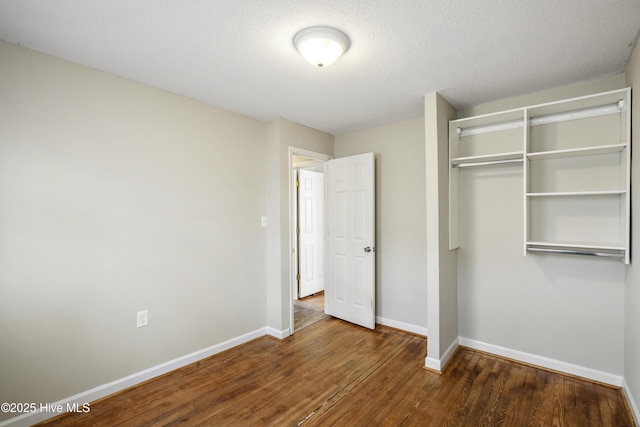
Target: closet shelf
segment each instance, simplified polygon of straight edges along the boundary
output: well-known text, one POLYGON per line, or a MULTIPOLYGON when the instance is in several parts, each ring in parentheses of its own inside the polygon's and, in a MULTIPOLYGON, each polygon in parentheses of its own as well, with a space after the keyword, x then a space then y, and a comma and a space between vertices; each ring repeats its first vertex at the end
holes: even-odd
POLYGON ((588 250, 571 249, 551 248, 542 248, 528 247, 527 250, 529 252, 537 252, 557 254, 577 255, 602 257, 622 259, 625 257, 624 250, 617 251, 613 252, 608 251, 588 250))
POLYGON ((626 194, 626 190, 605 190, 603 191, 586 191, 564 192, 535 192, 527 193, 527 197, 548 197, 571 196, 597 196, 618 195, 622 195, 626 194))
MULTIPOLYGON (((461 168, 498 165, 519 162, 522 170, 524 193, 518 192, 524 203, 524 240, 521 247, 525 255, 534 252, 567 253, 619 258, 626 264, 630 263, 630 224, 631 114, 631 88, 625 88, 612 91, 449 121, 449 249, 457 249, 460 244, 460 185, 468 186, 468 191, 485 190, 468 185, 469 179, 486 178, 486 174, 471 175, 459 172, 461 168), (588 244, 601 239, 607 243, 588 244)), ((490 178, 502 179, 501 175, 491 173, 490 178)), ((462 214, 473 215, 472 209, 462 214)))
POLYGON ((580 244, 564 243, 542 242, 527 242, 526 247, 526 251, 531 252, 577 255, 624 259, 626 255, 626 249, 622 246, 603 244, 580 244))
POLYGON ((591 250, 614 251, 626 250, 624 246, 616 244, 598 242, 586 243, 546 241, 527 241, 526 244, 528 248, 544 248, 546 247, 551 248, 562 249, 562 248, 570 250, 574 249, 577 250, 591 250))
POLYGON ((626 144, 616 144, 614 145, 606 145, 582 148, 557 150, 549 151, 528 153, 527 156, 530 160, 540 160, 557 158, 596 155, 606 154, 620 152, 626 148, 626 144))
POLYGON ((627 97, 619 89, 607 93, 591 95, 582 97, 530 106, 523 109, 516 109, 495 113, 455 120, 457 133, 460 137, 521 128, 526 126, 521 114, 525 109, 529 110, 529 118, 526 127, 530 127, 615 114, 619 114, 625 107, 627 97))
POLYGON ((460 167, 476 165, 482 165, 495 163, 523 161, 524 151, 519 151, 517 152, 512 152, 484 155, 452 158, 451 163, 452 167, 460 167))

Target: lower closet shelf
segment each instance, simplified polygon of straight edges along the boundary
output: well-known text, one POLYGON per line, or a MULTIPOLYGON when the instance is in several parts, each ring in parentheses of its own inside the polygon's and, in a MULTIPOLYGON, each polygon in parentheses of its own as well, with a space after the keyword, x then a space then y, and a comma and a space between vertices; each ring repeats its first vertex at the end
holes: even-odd
POLYGON ((575 255, 592 256, 600 257, 624 259, 626 255, 624 247, 612 245, 586 244, 569 244, 561 243, 539 242, 527 242, 526 247, 526 251, 533 253, 549 253, 575 255))

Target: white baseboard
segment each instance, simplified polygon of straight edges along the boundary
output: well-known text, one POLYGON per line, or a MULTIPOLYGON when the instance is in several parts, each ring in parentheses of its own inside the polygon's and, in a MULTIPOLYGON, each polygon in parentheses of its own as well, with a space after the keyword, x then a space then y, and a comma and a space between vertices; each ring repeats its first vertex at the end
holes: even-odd
POLYGON ((425 359, 425 367, 431 370, 437 371, 438 372, 442 372, 441 365, 442 365, 440 359, 435 358, 427 356, 425 359))
POLYGON ((428 336, 428 332, 427 328, 416 325, 411 324, 393 320, 377 316, 376 319, 376 323, 416 334, 427 337, 428 336))
POLYGON ((493 354, 518 361, 565 373, 619 387, 622 386, 623 377, 605 372, 581 366, 568 363, 538 355, 527 353, 474 340, 466 338, 459 337, 459 344, 462 346, 493 354))
MULTIPOLYGON (((55 407, 60 404, 64 409, 75 404, 82 408, 83 404, 91 402, 145 381, 203 359, 267 334, 269 328, 262 328, 257 330, 192 353, 180 357, 111 382, 60 400, 50 406, 55 407)), ((60 415, 60 412, 45 412, 40 411, 21 415, 1 422, 0 427, 10 426, 15 427, 26 427, 53 417, 60 415)))
POLYGON ((458 348, 459 346, 459 338, 457 337, 450 345, 444 353, 441 359, 442 368, 444 369, 448 363, 450 359, 458 348))
POLYGON ((443 354, 441 358, 437 358, 428 356, 425 359, 425 367, 429 369, 434 370, 441 373, 448 363, 450 359, 457 349, 459 345, 459 338, 456 338, 448 347, 443 354))
POLYGON ((640 426, 640 410, 637 404, 627 383, 625 378, 623 376, 622 383, 622 388, 627 401, 632 413, 635 420, 636 425, 640 426))
POLYGON ((283 339, 291 335, 290 330, 289 328, 286 329, 281 331, 271 327, 266 327, 266 334, 276 338, 279 339, 283 339))

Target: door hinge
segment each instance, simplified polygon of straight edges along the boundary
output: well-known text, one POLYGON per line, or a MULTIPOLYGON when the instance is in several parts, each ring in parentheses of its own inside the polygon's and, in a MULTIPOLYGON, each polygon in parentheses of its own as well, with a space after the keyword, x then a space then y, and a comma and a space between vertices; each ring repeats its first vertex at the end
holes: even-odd
POLYGON ((300 228, 298 227, 296 227, 296 234, 299 235, 300 233, 300 228))
POLYGON ((300 274, 296 274, 296 281, 298 281, 299 283, 300 279, 300 274))
POLYGON ((296 180, 295 182, 295 186, 298 187, 300 186, 300 184, 299 180, 296 180))

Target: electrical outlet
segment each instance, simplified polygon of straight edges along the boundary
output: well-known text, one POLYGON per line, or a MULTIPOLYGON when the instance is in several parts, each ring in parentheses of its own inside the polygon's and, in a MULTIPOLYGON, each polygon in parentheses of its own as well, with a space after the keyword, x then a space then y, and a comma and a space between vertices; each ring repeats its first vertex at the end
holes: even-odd
POLYGON ((148 324, 148 310, 145 310, 137 312, 137 328, 141 327, 149 325, 148 324))

